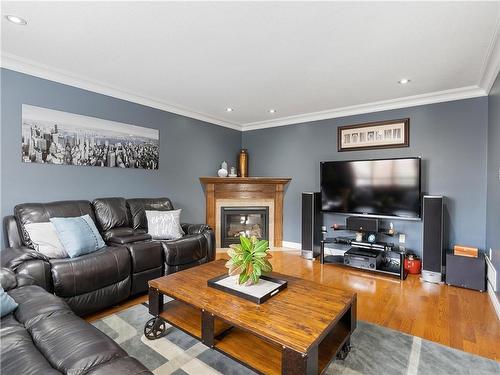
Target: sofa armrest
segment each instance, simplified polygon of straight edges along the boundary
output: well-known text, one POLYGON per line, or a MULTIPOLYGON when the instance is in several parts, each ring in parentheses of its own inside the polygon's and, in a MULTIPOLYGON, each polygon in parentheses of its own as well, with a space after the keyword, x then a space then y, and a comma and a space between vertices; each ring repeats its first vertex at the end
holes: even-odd
POLYGON ((146 233, 138 233, 140 234, 125 235, 127 236, 114 235, 110 236, 107 238, 107 242, 113 244, 118 244, 122 245, 137 242, 151 240, 152 236, 146 233))
POLYGON ((24 247, 19 247, 17 248, 8 248, 4 249, 0 252, 1 260, 1 266, 9 268, 17 274, 26 277, 28 276, 33 279, 35 284, 50 292, 52 291, 52 285, 51 268, 48 257, 30 248, 24 247))
POLYGON ((16 274, 10 269, 5 267, 0 269, 0 284, 6 292, 14 288, 21 287, 27 285, 31 285, 35 284, 35 280, 29 275, 24 275, 16 274))
POLYGON ((196 224, 182 223, 181 226, 182 230, 188 235, 193 235, 200 234, 203 232, 212 229, 206 224, 196 224))

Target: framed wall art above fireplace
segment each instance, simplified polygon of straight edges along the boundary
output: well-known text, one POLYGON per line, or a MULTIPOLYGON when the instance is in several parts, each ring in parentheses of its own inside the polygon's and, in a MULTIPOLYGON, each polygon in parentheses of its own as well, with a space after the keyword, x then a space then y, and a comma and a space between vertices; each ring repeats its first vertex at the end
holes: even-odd
POLYGON ((352 151, 390 148, 409 147, 409 118, 401 119, 352 125, 342 126, 338 127, 337 132, 337 139, 338 151, 352 151))

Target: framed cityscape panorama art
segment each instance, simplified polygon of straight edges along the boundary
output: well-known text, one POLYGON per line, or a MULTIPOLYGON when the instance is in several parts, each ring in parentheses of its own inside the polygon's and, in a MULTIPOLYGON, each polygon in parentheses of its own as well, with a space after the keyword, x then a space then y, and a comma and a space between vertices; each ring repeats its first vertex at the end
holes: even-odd
POLYGON ((338 151, 350 151, 388 148, 409 147, 409 118, 402 119, 343 126, 337 128, 337 141, 338 151))
POLYGON ((124 168, 132 168, 157 170, 159 166, 159 130, 69 113, 28 105, 22 105, 22 161, 28 163, 124 168))

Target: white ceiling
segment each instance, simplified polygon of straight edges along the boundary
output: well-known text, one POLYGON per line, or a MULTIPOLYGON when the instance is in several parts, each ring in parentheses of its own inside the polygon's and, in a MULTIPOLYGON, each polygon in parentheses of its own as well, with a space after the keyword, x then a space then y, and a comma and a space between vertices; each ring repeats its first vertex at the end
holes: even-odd
POLYGON ((28 26, 16 26, 2 18, 2 66, 20 71, 223 125, 244 130, 434 102, 486 95, 498 71, 500 55, 496 40, 500 16, 499 2, 449 2, 445 3, 391 2, 182 2, 13 2, 3 1, 2 14, 13 14, 27 19, 28 26), (411 84, 401 85, 396 82, 402 78, 411 78, 411 84), (233 107, 235 112, 225 112, 226 107, 233 107), (270 115, 269 108, 275 108, 278 112, 270 115))

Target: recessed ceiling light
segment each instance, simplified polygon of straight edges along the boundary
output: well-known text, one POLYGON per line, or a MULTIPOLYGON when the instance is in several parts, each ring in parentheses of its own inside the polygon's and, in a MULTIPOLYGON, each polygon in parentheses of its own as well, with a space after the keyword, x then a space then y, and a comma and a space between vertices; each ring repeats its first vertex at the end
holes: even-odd
POLYGON ((409 84, 407 83, 411 82, 411 80, 406 78, 402 78, 404 79, 401 79, 397 82, 400 84, 409 84))
POLYGON ((6 15, 5 18, 9 21, 15 24, 20 25, 26 25, 27 23, 28 22, 24 19, 20 17, 13 15, 6 15))
POLYGON ((269 109, 269 113, 272 114, 276 113, 276 110, 274 109, 269 109))
POLYGON ((229 107, 227 109, 226 107, 226 112, 232 112, 235 110, 233 108, 229 107))

